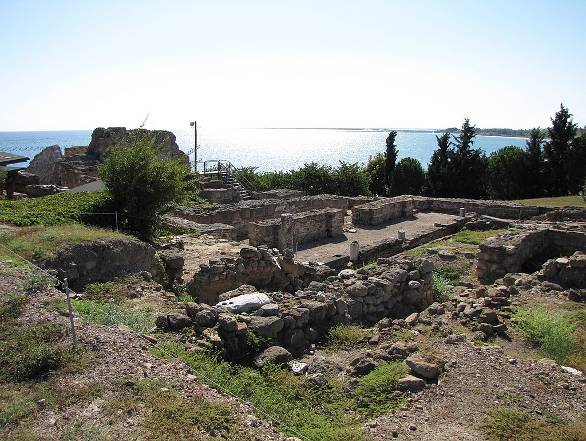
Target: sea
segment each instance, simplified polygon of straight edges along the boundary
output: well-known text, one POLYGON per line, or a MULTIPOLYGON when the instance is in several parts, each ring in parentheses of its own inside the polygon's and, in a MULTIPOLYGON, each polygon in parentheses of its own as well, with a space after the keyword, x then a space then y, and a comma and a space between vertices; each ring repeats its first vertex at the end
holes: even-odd
MULTIPOLYGON (((314 162, 335 166, 341 161, 349 163, 366 163, 371 156, 385 151, 385 142, 389 129, 343 129, 335 128, 313 129, 208 129, 198 128, 198 161, 219 160, 228 160, 237 167, 257 167, 258 171, 283 171, 297 168, 308 162, 314 162)), ((68 130, 57 131, 0 132, 0 151, 10 152, 32 158, 45 147, 56 144, 65 147, 89 145, 92 130, 68 130)), ((397 133, 398 158, 412 157, 420 161, 426 167, 436 146, 436 133, 429 131, 404 130, 397 133)), ((474 144, 474 148, 480 148, 488 154, 508 145, 524 147, 527 139, 520 138, 493 136, 476 136, 474 144)), ((192 151, 194 144, 194 134, 192 129, 171 130, 176 136, 179 147, 186 152, 192 151)), ((193 162, 193 153, 189 157, 193 162)))

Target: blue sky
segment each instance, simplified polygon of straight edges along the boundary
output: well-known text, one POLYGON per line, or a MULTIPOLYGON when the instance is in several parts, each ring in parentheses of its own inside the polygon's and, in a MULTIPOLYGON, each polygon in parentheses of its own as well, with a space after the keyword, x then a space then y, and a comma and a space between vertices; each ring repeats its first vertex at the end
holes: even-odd
POLYGON ((0 0, 0 130, 88 129, 101 125, 137 126, 149 112, 149 126, 173 129, 194 118, 209 126, 244 127, 455 127, 467 115, 480 127, 520 127, 544 126, 563 100, 581 125, 586 124, 586 58, 584 54, 586 1, 449 1, 368 1, 223 1, 28 1, 0 0))

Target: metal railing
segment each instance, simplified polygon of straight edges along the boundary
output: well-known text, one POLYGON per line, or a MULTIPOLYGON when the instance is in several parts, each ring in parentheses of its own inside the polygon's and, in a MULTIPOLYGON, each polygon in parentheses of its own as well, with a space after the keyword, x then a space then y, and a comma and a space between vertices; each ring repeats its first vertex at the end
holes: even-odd
POLYGON ((203 174, 206 176, 211 176, 216 175, 218 179, 226 181, 231 178, 237 181, 246 191, 250 191, 251 183, 239 173, 240 170, 227 160, 208 160, 203 162, 203 174))

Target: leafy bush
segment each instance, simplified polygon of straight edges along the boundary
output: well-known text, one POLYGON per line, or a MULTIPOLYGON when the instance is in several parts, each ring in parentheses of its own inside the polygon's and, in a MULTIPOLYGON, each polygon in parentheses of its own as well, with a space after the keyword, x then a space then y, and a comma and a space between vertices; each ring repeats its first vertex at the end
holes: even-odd
POLYGON ((449 282, 447 278, 440 273, 434 271, 432 278, 432 288, 434 300, 438 302, 444 302, 448 300, 453 297, 453 295, 449 287, 449 282))
POLYGON ((557 418, 549 418, 531 415, 525 411, 519 409, 500 407, 491 411, 486 418, 482 426, 483 431, 486 435, 489 441, 506 441, 510 440, 523 441, 581 441, 586 439, 586 422, 584 421, 569 423, 564 422, 557 418))
POLYGON ((151 139, 144 138, 132 140, 128 145, 114 147, 109 150, 106 159, 99 167, 99 173, 107 188, 114 206, 121 213, 126 227, 130 230, 136 232, 141 238, 150 239, 159 221, 159 217, 175 203, 183 200, 186 196, 189 185, 186 178, 189 171, 187 166, 176 160, 162 159, 157 159, 157 152, 151 139))
POLYGON ((364 329, 359 326, 355 325, 338 324, 330 328, 328 336, 329 337, 327 345, 329 349, 336 350, 350 349, 361 343, 362 343, 372 335, 371 331, 364 329))
POLYGON ((124 325, 138 333, 145 333, 151 331, 154 326, 155 319, 152 311, 133 309, 127 306, 110 303, 106 303, 90 300, 74 300, 74 305, 76 310, 83 319, 102 325, 124 325))
POLYGON ((382 196, 386 195, 388 191, 385 178, 385 164, 386 158, 384 154, 380 153, 370 157, 366 165, 365 170, 370 179, 370 193, 375 195, 382 196))
POLYGON ((398 380, 408 374, 408 368, 401 362, 389 362, 381 365, 371 372, 360 379, 358 385, 355 390, 358 402, 358 406, 369 416, 378 416, 386 413, 398 407, 402 400, 402 395, 395 390, 398 380))
POLYGON ((488 158, 488 183, 490 196, 495 199, 513 199, 523 197, 526 193, 525 188, 528 178, 527 174, 528 164, 528 160, 526 152, 521 148, 514 146, 509 146, 501 148, 497 151, 490 154, 488 158))
POLYGON ((561 363, 567 362, 569 358, 577 349, 577 342, 574 333, 577 328, 577 323, 572 318, 570 313, 548 310, 543 306, 530 306, 517 309, 515 313, 515 322, 520 331, 546 355, 561 363))

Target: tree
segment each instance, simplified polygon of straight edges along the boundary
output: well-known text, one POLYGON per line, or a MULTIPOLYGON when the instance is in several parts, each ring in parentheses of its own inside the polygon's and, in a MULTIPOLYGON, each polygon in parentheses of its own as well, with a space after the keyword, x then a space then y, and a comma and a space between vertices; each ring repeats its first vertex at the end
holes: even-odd
POLYGON ((449 132, 445 132, 440 136, 436 136, 437 144, 437 148, 432 155, 430 163, 428 166, 427 181, 427 191, 430 196, 443 197, 451 195, 450 182, 451 182, 450 169, 450 160, 453 153, 451 148, 452 144, 449 132))
POLYGON ((575 194, 582 190, 582 184, 586 178, 586 133, 583 133, 582 135, 573 139, 570 146, 570 150, 568 170, 568 190, 570 194, 575 194))
POLYGON ((186 178, 189 171, 188 166, 176 160, 164 159, 157 159, 157 151, 154 145, 153 139, 143 138, 133 140, 127 144, 111 147, 103 163, 99 167, 99 174, 111 196, 114 207, 122 214, 121 218, 128 228, 144 239, 151 239, 161 214, 167 211, 174 203, 179 202, 185 197, 188 186, 186 178))
POLYGON ((394 131, 390 131, 388 136, 386 139, 385 167, 385 178, 386 182, 389 187, 391 186, 393 173, 395 167, 398 151, 395 143, 397 132, 393 130, 394 131))
POLYGON ((425 172, 420 162, 413 158, 407 157, 400 160, 396 166, 393 174, 392 191, 395 195, 407 194, 416 195, 421 194, 425 183, 425 172))
POLYGON ((526 169, 525 173, 526 177, 525 186, 524 197, 535 197, 543 195, 543 152, 542 147, 545 137, 545 133, 541 128, 537 127, 532 129, 528 140, 526 144, 526 169))
POLYGON ((386 155, 382 153, 379 153, 369 158, 369 159, 365 169, 367 174, 370 178, 369 188, 371 193, 379 196, 387 194, 386 176, 385 171, 386 155))
POLYGON ((452 196, 479 198, 485 195, 485 180, 487 168, 487 159, 483 152, 479 149, 472 148, 476 134, 476 127, 470 124, 469 118, 465 118, 459 135, 455 137, 455 148, 453 157, 451 162, 453 166, 451 170, 450 188, 454 189, 452 196))
POLYGON ((334 169, 333 176, 335 186, 337 191, 335 193, 339 195, 350 196, 366 195, 370 193, 370 177, 366 172, 365 168, 357 163, 348 163, 341 161, 338 168, 334 169))
POLYGON ((561 104, 560 109, 551 120, 553 126, 548 128, 548 132, 550 140, 544 145, 544 157, 546 162, 547 180, 550 194, 556 196, 567 195, 569 190, 569 171, 571 167, 571 143, 575 137, 577 132, 577 125, 573 123, 572 115, 566 107, 561 104))
POLYGON ((488 159, 488 183, 490 196, 494 199, 511 199, 520 198, 525 195, 525 190, 524 186, 527 169, 527 154, 523 149, 515 146, 506 146, 491 154, 488 159))

